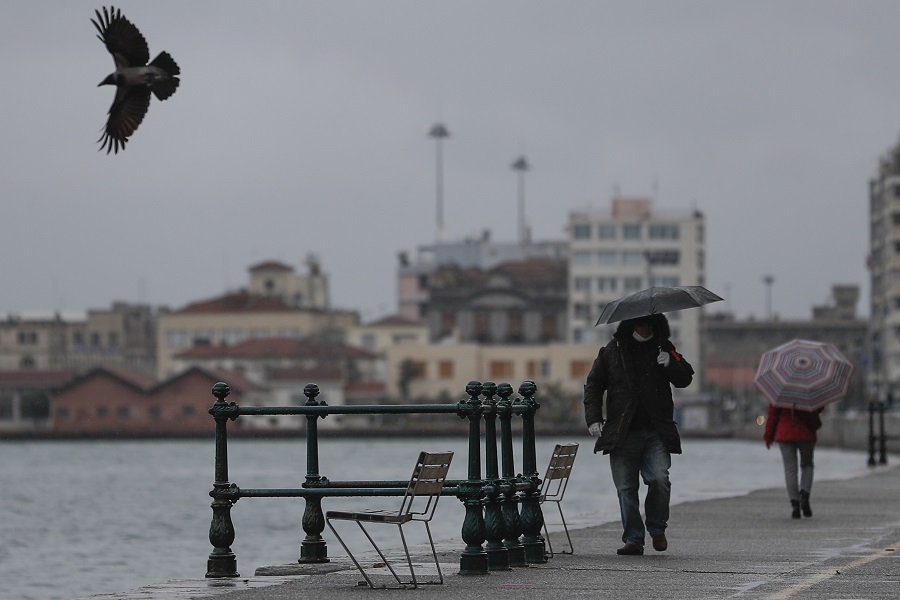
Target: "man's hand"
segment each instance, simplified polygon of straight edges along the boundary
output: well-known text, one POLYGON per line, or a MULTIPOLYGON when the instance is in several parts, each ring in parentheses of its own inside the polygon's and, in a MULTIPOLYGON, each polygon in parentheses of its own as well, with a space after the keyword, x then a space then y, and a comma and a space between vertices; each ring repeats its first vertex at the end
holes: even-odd
POLYGON ((589 425, 588 430, 591 436, 595 437, 599 437, 601 433, 602 428, 600 423, 593 423, 589 425))
POLYGON ((669 365, 671 358, 669 353, 661 350, 657 358, 657 363, 664 367, 666 367, 669 365))

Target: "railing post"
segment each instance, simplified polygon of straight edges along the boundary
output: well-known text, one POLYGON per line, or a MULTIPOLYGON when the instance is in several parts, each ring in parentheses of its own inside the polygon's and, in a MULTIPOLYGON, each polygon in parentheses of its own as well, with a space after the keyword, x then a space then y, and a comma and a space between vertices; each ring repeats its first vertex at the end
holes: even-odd
POLYGON ((876 441, 874 420, 875 408, 875 402, 870 400, 868 409, 869 423, 868 421, 869 428, 868 451, 869 456, 868 457, 867 465, 873 468, 876 464, 875 455, 876 441))
MULTIPOLYGON (((330 562, 327 553, 327 544, 321 535, 326 525, 320 498, 308 496, 305 499, 305 508, 302 518, 302 527, 306 535, 301 544, 299 563, 323 563, 330 562)), ((318 416, 314 415, 307 415, 307 473, 303 487, 318 487, 327 482, 320 476, 319 467, 317 424, 318 416)), ((320 392, 318 385, 310 383, 305 386, 303 392, 307 399, 305 406, 321 406, 327 404, 323 401, 315 401, 320 392)))
POLYGON ((462 539, 467 544, 460 558, 460 575, 480 575, 488 573, 488 557, 482 546, 485 539, 485 524, 482 509, 482 499, 484 482, 481 478, 480 436, 481 404, 479 399, 482 389, 481 382, 471 380, 466 387, 466 392, 469 396, 468 402, 459 402, 459 413, 461 417, 469 419, 468 452, 468 479, 459 484, 459 499, 464 502, 466 512, 462 528, 462 539))
POLYGON ((236 556, 230 548, 236 538, 230 512, 231 507, 235 501, 227 497, 227 491, 233 487, 228 480, 227 435, 226 423, 228 419, 236 419, 239 413, 237 405, 233 402, 229 403, 225 400, 231 389, 223 382, 217 382, 212 389, 212 394, 217 398, 209 412, 216 422, 215 443, 215 479, 210 496, 214 499, 211 505, 213 514, 209 532, 209 539, 214 551, 208 557, 206 578, 219 578, 238 577, 236 556))
POLYGON ((496 383, 488 381, 482 384, 482 393, 484 400, 482 405, 485 425, 485 481, 486 479, 484 516, 487 545, 484 547, 488 557, 488 568, 492 571, 499 571, 510 570, 508 549, 503 544, 504 532, 501 505, 501 493, 498 460, 496 427, 497 413, 497 404, 494 397, 497 391, 496 383))
POLYGON ((510 397, 513 393, 513 387, 508 383, 501 383, 498 387, 498 393, 500 397, 497 408, 501 426, 501 449, 502 477, 501 481, 503 530, 504 534, 504 545, 508 551, 509 565, 515 567, 524 567, 528 564, 525 558, 525 549, 520 542, 521 528, 518 506, 519 499, 516 488, 511 421, 513 412, 510 397))
POLYGON ((879 444, 879 464, 883 465, 887 465, 887 455, 886 442, 887 440, 885 430, 885 401, 879 401, 879 435, 880 439, 879 444))
POLYGON ((523 533, 522 544, 525 548, 526 559, 530 564, 547 563, 545 541, 541 534, 544 522, 539 498, 540 480, 536 465, 535 433, 534 416, 540 405, 534 400, 536 386, 533 381, 527 380, 519 386, 519 392, 522 396, 521 402, 524 406, 522 411, 523 425, 523 483, 521 520, 523 533))

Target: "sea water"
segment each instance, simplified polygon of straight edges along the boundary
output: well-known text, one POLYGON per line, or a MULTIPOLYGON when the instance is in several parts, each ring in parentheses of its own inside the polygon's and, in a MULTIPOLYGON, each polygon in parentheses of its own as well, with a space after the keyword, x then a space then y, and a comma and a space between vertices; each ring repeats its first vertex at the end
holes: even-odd
MULTIPOLYGON (((204 578, 211 546, 208 537, 212 514, 209 495, 214 477, 214 444, 213 440, 156 441, 21 441, 0 443, 0 583, 4 597, 26 600, 61 600, 122 591, 167 580, 204 578)), ((673 503, 744 494, 752 490, 784 486, 780 452, 767 450, 762 442, 685 439, 683 455, 674 456, 671 472, 673 503)), ((420 450, 454 450, 450 479, 466 479, 468 470, 467 441, 463 438, 325 439, 319 441, 319 474, 333 480, 407 480, 420 450)), ((236 536, 233 548, 241 575, 251 576, 258 566, 296 563, 304 535, 301 524, 305 504, 301 498, 242 498, 230 510, 236 536)), ((542 476, 555 443, 574 442, 581 444, 563 506, 570 529, 618 520, 618 506, 606 456, 592 453, 592 437, 562 436, 537 440, 537 472, 542 476)), ((229 481, 243 488, 300 488, 306 476, 305 438, 293 440, 229 440, 229 481)), ((865 452, 819 448, 816 453, 816 480, 850 477, 867 472, 865 452)), ((443 497, 432 525, 435 540, 464 547, 460 535, 465 507, 454 497, 443 497)), ((395 503, 396 498, 323 498, 323 511, 395 503)), ((328 528, 323 533, 330 557, 345 554, 328 528)), ((558 513, 550 506, 545 515, 551 531, 558 528, 558 513)), ((521 448, 516 447, 515 472, 522 473, 521 448)))

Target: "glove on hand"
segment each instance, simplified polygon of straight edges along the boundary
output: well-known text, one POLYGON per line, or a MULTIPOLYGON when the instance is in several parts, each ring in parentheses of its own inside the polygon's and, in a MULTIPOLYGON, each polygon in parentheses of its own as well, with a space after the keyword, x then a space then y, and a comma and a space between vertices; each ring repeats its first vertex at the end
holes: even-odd
POLYGON ((669 364, 671 359, 669 352, 661 351, 657 358, 657 363, 666 368, 669 364))
POLYGON ((590 435, 594 437, 598 437, 601 433, 601 423, 592 423, 588 428, 590 435))

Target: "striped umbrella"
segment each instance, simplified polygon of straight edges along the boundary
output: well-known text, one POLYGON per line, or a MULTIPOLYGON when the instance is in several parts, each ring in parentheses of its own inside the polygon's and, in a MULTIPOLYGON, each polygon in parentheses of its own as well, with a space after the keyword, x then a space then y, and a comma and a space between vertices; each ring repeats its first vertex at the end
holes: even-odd
POLYGON ((842 398, 847 394, 854 369, 853 365, 833 344, 807 340, 795 339, 763 353, 753 382, 774 406, 810 411, 814 411, 842 398))

